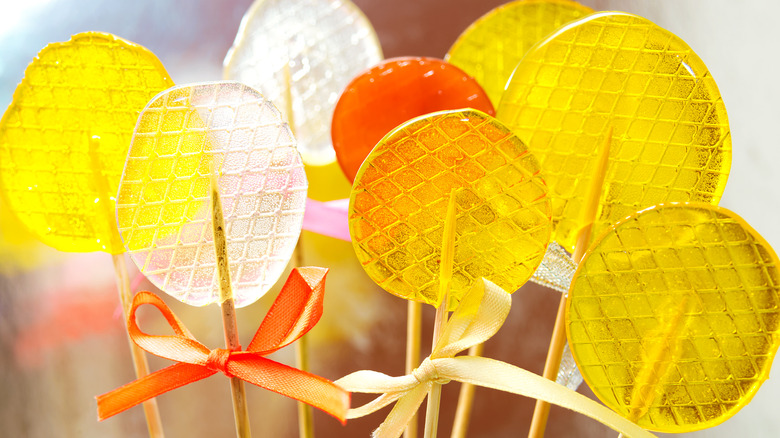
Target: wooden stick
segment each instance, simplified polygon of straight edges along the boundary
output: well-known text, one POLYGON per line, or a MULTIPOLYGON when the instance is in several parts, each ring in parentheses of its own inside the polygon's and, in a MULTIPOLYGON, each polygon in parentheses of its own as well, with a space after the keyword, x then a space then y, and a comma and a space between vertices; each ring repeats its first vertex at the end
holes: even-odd
MULTIPOLYGON (((590 185, 585 202, 584 219, 584 225, 579 232, 572 260, 579 264, 589 245, 592 226, 596 218, 609 160, 609 153, 614 129, 610 126, 605 140, 599 152, 597 167, 590 185)), ((557 313, 556 319, 544 369, 543 375, 546 379, 555 381, 558 373, 566 340, 565 329, 565 312, 567 295, 562 293, 557 313)), ((550 404, 537 399, 528 438, 539 438, 544 436, 550 408, 550 404)))
MULTIPOLYGON (((456 412, 451 435, 451 438, 465 438, 467 433, 474 398, 475 386, 467 383, 463 383, 460 390, 456 412)), ((477 344, 469 349, 468 356, 481 356, 484 349, 484 344, 477 344)))
MULTIPOLYGON (((420 361, 421 328, 422 310, 422 303, 415 301, 409 300, 407 307, 407 332, 406 355, 406 374, 411 374, 415 367, 419 365, 420 361)), ((417 438, 418 434, 417 419, 419 415, 415 414, 408 424, 404 434, 404 438, 417 438)))
MULTIPOLYGON (((313 410, 311 406, 302 402, 297 402, 299 438, 314 438, 313 410)), ((307 335, 304 335, 295 342, 295 353, 296 365, 300 370, 308 372, 309 368, 308 341, 307 335)), ((300 267, 304 266, 303 247, 303 235, 301 234, 296 245, 295 252, 295 262, 296 266, 300 267)))
MULTIPOLYGON (((111 200, 109 184, 103 172, 99 156, 99 148, 100 140, 99 136, 86 134, 87 138, 89 159, 99 198, 98 203, 106 220, 105 226, 109 237, 108 247, 112 249, 123 247, 115 219, 113 206, 111 200)), ((126 263, 123 254, 112 254, 119 296, 123 314, 123 321, 126 326, 133 298, 126 263)), ((143 409, 150 438, 164 438, 161 419, 155 398, 143 403, 143 409)), ((128 335, 128 340, 135 373, 137 378, 142 378, 149 374, 148 362, 144 351, 129 339, 128 335)))
MULTIPOLYGON (((123 313, 123 319, 126 324, 133 298, 128 275, 126 263, 123 254, 112 255, 115 270, 121 305, 123 313)), ((150 437, 155 438, 164 438, 164 434, 159 410, 156 401, 156 397, 143 403, 143 409, 150 437)), ((137 379, 149 375, 149 368, 146 356, 144 351, 128 338, 133 364, 137 379)))
MULTIPOLYGON (((433 334, 432 351, 436 347, 443 328, 447 321, 449 312, 449 293, 454 261, 454 257, 456 210, 455 196, 454 191, 450 195, 443 230, 440 272, 440 294, 442 300, 436 311, 433 334)), ((425 421, 424 438, 435 438, 437 434, 438 421, 441 393, 441 385, 434 383, 428 395, 428 401, 425 421)))
MULTIPOLYGON (((220 301, 224 334, 226 346, 229 350, 240 350, 240 344, 232 290, 225 232, 225 226, 221 201, 218 189, 216 173, 212 172, 211 185, 212 215, 213 232, 216 258, 218 270, 220 301)), ((251 436, 244 383, 241 379, 233 376, 230 380, 237 437, 242 438, 250 438, 251 436)))

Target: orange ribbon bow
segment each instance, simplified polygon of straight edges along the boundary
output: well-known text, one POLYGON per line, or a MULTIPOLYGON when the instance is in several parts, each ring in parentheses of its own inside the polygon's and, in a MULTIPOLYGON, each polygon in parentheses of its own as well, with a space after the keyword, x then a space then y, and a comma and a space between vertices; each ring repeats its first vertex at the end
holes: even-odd
POLYGON ((318 322, 322 313, 326 268, 304 267, 293 270, 248 347, 246 351, 211 350, 196 340, 162 300, 151 292, 140 292, 135 296, 128 318, 128 330, 131 340, 149 353, 179 362, 97 397, 99 420, 103 420, 166 392, 221 372, 230 377, 234 376, 258 386, 311 405, 328 413, 345 423, 350 403, 350 394, 327 379, 288 366, 263 357, 299 339, 318 322), (144 304, 151 304, 160 311, 177 335, 173 336, 148 335, 139 329, 135 316, 137 309, 144 304))

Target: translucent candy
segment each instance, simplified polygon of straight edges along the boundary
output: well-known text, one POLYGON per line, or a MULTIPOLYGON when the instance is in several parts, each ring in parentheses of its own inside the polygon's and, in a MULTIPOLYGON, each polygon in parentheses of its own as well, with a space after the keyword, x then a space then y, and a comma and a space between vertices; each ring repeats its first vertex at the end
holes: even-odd
POLYGON ((413 118, 438 111, 471 108, 495 115, 492 104, 479 84, 460 69, 448 63, 432 58, 405 57, 387 60, 354 78, 343 92, 334 110, 332 126, 333 144, 339 164, 349 180, 353 181, 361 164, 380 139, 397 126, 413 118))
POLYGON ((665 432, 688 432, 713 426, 726 420, 748 403, 768 374, 778 343, 780 327, 780 275, 777 256, 767 242, 739 217, 724 209, 705 204, 669 204, 648 209, 627 218, 600 236, 585 256, 575 276, 567 305, 567 319, 569 344, 586 382, 605 404, 645 428, 665 432))
POLYGON ((565 24, 592 13, 592 9, 572 1, 562 0, 517 0, 495 8, 476 21, 461 34, 451 48, 445 58, 449 62, 461 68, 476 79, 484 88, 494 105, 498 105, 506 85, 516 65, 532 46, 565 24))
POLYGON ((106 251, 115 255, 125 250, 116 230, 114 200, 137 115, 151 97, 174 84, 159 60, 147 49, 109 34, 96 32, 76 34, 68 41, 47 45, 26 69, 25 75, 0 123, 0 185, 8 205, 25 225, 45 243, 61 251, 76 252, 106 251))
POLYGON ((230 82, 218 82, 171 88, 155 97, 141 113, 133 138, 117 201, 117 217, 121 234, 129 254, 145 275, 162 290, 187 304, 204 305, 218 301, 218 284, 211 216, 210 182, 212 169, 218 172, 218 185, 224 213, 228 253, 235 304, 239 307, 251 304, 273 285, 286 267, 300 233, 306 199, 307 183, 301 159, 295 148, 295 140, 278 110, 255 90, 242 84, 230 82))
POLYGON ((335 162, 335 154, 331 143, 330 128, 334 107, 341 93, 354 76, 382 60, 382 54, 378 39, 370 23, 358 8, 348 0, 333 1, 325 0, 256 0, 244 17, 235 41, 224 62, 224 78, 240 81, 256 88, 275 104, 287 118, 299 144, 299 149, 306 164, 323 165, 335 162))
POLYGON ((592 15, 567 26, 530 51, 517 67, 498 108, 497 117, 509 126, 541 161, 545 179, 549 185, 553 205, 554 239, 569 250, 573 248, 577 233, 582 226, 583 202, 595 170, 598 146, 603 143, 610 128, 614 129, 608 169, 600 203, 601 207, 593 233, 594 237, 611 224, 639 210, 659 203, 695 201, 716 204, 723 192, 731 162, 731 141, 725 107, 715 83, 701 60, 681 39, 643 18, 620 12, 605 12, 592 15))
POLYGON ((457 213, 454 267, 450 293, 452 309, 475 280, 483 276, 508 291, 514 291, 532 275, 544 256, 551 232, 550 209, 546 185, 540 176, 538 163, 522 142, 497 120, 475 109, 438 112, 412 120, 396 128, 381 141, 366 159, 357 175, 350 198, 349 227, 357 257, 371 278, 387 291, 404 298, 431 304, 440 302, 438 280, 444 218, 451 193, 456 197, 457 213))

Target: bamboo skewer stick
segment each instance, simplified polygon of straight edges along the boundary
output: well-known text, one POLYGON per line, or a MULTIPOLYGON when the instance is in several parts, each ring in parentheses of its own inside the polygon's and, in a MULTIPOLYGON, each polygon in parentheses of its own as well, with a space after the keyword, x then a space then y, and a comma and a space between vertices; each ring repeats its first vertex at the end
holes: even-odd
MULTIPOLYGON (((217 184, 216 174, 212 172, 211 184, 212 218, 214 242, 218 270, 220 301, 224 334, 227 350, 240 350, 240 345, 230 275, 225 228, 222 206, 217 184)), ((243 381, 237 377, 231 377, 230 381, 237 438, 250 438, 251 434, 249 422, 245 387, 243 381)))
MULTIPOLYGON (((597 166, 586 197, 584 215, 584 225, 579 232, 573 256, 575 263, 579 264, 587 249, 590 239, 592 227, 596 217, 606 174, 608 169, 609 156, 614 128, 610 127, 605 140, 599 152, 597 166)), ((543 377, 555 381, 558 373, 566 340, 565 329, 565 311, 567 295, 562 294, 544 369, 543 377)), ((543 438, 549 414, 550 404, 537 399, 528 438, 543 438)))
MULTIPOLYGON (((440 294, 442 300, 436 312, 433 334, 432 351, 436 347, 443 328, 447 321, 449 313, 449 295, 454 259, 456 209, 455 194, 451 192, 444 223, 444 228, 443 232, 440 271, 440 294)), ((434 383, 428 395, 428 401, 425 420, 424 438, 435 438, 437 434, 438 421, 441 393, 441 384, 434 383)))
MULTIPOLYGON (((411 374, 414 369, 420 362, 421 327, 422 311, 422 303, 409 300, 407 307, 407 330, 406 353, 406 359, 405 370, 406 374, 411 374)), ((404 438, 417 438, 418 434, 417 419, 418 417, 416 413, 408 424, 404 434, 404 438)))
MULTIPOLYGON (((476 387, 473 384, 463 383, 460 390, 455 417, 451 434, 451 438, 465 438, 467 433, 474 397, 476 387)), ((484 349, 484 344, 477 344, 469 349, 468 356, 481 356, 484 349)))
MULTIPOLYGON (((110 248, 116 248, 122 246, 116 222, 109 219, 115 217, 110 200, 110 191, 108 182, 102 171, 98 151, 100 140, 99 136, 86 134, 88 138, 90 163, 95 180, 99 197, 99 202, 103 215, 108 219, 106 226, 108 231, 110 248)), ((123 316, 123 320, 126 325, 133 298, 126 262, 123 254, 112 254, 112 257, 123 316)), ((152 399, 143 403, 143 409, 148 430, 151 438, 164 438, 162 423, 156 399, 152 399)), ((128 338, 136 378, 141 378, 149 375, 149 365, 144 351, 128 338)))

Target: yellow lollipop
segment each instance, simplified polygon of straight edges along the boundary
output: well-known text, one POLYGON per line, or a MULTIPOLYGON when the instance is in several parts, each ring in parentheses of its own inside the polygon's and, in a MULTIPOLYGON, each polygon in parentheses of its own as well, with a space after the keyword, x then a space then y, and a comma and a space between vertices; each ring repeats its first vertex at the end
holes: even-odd
POLYGON ((454 307, 469 287, 481 277, 488 278, 506 290, 514 291, 528 279, 542 260, 550 235, 550 208, 546 186, 540 175, 538 163, 522 142, 497 120, 477 110, 456 110, 433 113, 402 124, 382 139, 366 159, 358 172, 350 199, 349 226, 357 256, 371 278, 389 292, 407 299, 439 306, 441 299, 438 280, 443 228, 449 198, 452 193, 457 203, 456 242, 450 294, 450 308, 454 307))
POLYGON ((150 98, 173 84, 160 61, 147 49, 106 33, 88 32, 75 35, 68 42, 48 44, 26 69, 24 78, 14 93, 13 101, 0 122, 0 186, 9 206, 26 226, 45 243, 59 250, 71 252, 103 251, 118 255, 125 250, 118 236, 114 211, 114 200, 138 113, 150 98))
POLYGON ((780 332, 780 260, 765 240, 742 219, 728 210, 706 204, 669 204, 654 207, 632 215, 604 232, 586 254, 575 275, 567 303, 567 333, 571 349, 587 383, 605 404, 645 428, 665 432, 688 432, 713 426, 726 420, 748 403, 768 375, 780 332))
POLYGON ((493 9, 473 23, 459 36, 445 57, 445 60, 459 67, 476 79, 486 92, 494 106, 498 105, 507 83, 515 67, 529 49, 535 44, 563 25, 593 12, 591 8, 566 0, 517 0, 493 9))
POLYGON ((627 13, 605 12, 592 15, 565 26, 530 51, 517 67, 498 108, 497 117, 511 128, 539 158, 551 191, 555 240, 570 249, 574 246, 577 233, 583 225, 583 202, 596 166, 598 146, 604 142, 610 129, 614 130, 607 174, 593 237, 610 224, 636 211, 662 202, 687 201, 717 203, 724 189, 731 161, 731 143, 725 107, 714 80, 699 57, 678 37, 647 20, 627 13))

